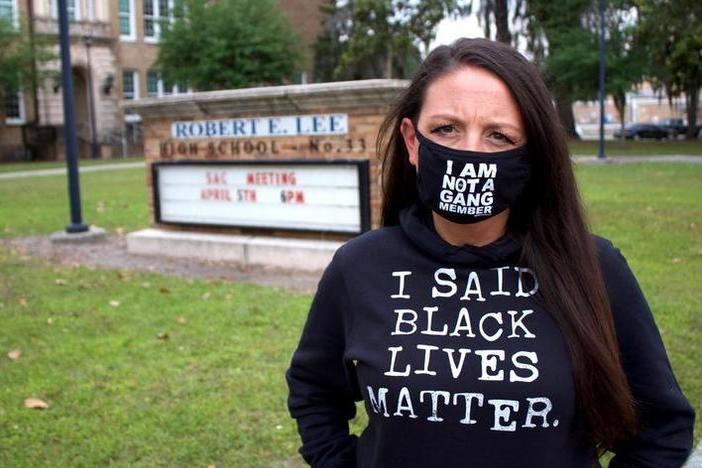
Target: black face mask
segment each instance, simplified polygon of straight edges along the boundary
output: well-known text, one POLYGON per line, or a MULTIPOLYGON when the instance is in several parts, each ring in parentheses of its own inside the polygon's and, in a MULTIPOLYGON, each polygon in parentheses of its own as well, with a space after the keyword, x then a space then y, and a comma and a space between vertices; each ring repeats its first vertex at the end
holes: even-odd
POLYGON ((419 197, 423 204, 441 216, 453 222, 464 224, 476 223, 496 215, 513 205, 522 192, 529 178, 529 170, 528 153, 526 145, 504 151, 494 152, 480 152, 455 149, 441 145, 428 139, 416 131, 419 142, 419 155, 417 181, 419 197))

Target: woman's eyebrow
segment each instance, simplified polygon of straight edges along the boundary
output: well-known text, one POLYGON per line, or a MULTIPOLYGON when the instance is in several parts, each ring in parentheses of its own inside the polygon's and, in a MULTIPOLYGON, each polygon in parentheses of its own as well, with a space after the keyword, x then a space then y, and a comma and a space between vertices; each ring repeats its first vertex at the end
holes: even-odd
POLYGON ((454 115, 448 114, 433 114, 428 117, 431 119, 441 119, 453 121, 458 121, 462 120, 458 117, 454 115))
MULTIPOLYGON (((488 119, 484 119, 486 126, 493 128, 510 128, 515 131, 518 132, 522 131, 517 125, 504 121, 488 119)), ((450 114, 433 114, 429 115, 429 119, 441 119, 458 122, 462 122, 462 119, 454 115, 450 114)))

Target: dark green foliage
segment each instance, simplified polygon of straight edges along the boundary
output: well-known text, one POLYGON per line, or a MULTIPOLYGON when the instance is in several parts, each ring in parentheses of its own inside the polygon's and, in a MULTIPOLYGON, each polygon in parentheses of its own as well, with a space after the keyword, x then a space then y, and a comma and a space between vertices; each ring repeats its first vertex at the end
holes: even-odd
POLYGON ((465 9, 455 0, 428 0, 420 2, 411 2, 404 0, 355 0, 339 5, 332 1, 324 9, 327 18, 323 32, 317 40, 315 59, 315 80, 326 81, 337 79, 388 78, 409 78, 421 61, 421 49, 426 51, 435 36, 438 23, 447 16, 460 14, 465 9))
MULTIPOLYGON (((557 2, 542 0, 528 0, 526 11, 527 26, 524 31, 531 51, 540 65, 557 101, 560 117, 571 137, 575 135, 572 103, 576 100, 596 100, 598 94, 599 41, 600 21, 596 2, 588 0, 564 0, 557 2)), ((634 8, 631 0, 608 0, 605 5, 606 67, 606 92, 613 96, 620 115, 624 113, 626 93, 643 80, 645 68, 642 50, 636 43, 634 8)))
POLYGON ((636 4, 640 13, 639 31, 641 43, 649 60, 648 64, 649 68, 648 77, 656 87, 664 90, 670 99, 685 94, 687 99, 688 138, 693 138, 695 127, 697 123, 696 114, 699 104, 699 95, 702 84, 702 2, 686 0, 637 0, 636 4))
POLYGON ((0 18, 0 85, 0 102, 4 93, 10 93, 17 92, 22 86, 52 74, 48 72, 40 72, 36 69, 43 63, 56 58, 54 54, 50 53, 47 48, 47 43, 46 39, 31 38, 28 33, 26 21, 22 17, 18 28, 8 19, 0 18))
POLYGON ((274 0, 222 0, 210 3, 199 0, 184 0, 186 15, 178 15, 174 23, 165 29, 162 36, 157 64, 168 82, 187 82, 196 90, 212 90, 276 84, 292 81, 300 71, 304 56, 302 39, 287 21, 274 0))

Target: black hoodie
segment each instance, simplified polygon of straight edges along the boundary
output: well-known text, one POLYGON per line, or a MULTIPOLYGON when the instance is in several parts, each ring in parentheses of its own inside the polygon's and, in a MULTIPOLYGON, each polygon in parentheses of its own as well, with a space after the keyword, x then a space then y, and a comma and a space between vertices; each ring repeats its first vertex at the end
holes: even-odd
MULTIPOLYGON (((429 212, 417 203, 402 210, 399 225, 371 231, 346 242, 336 253, 320 279, 304 330, 286 375, 289 388, 288 408, 297 423, 302 442, 300 453, 313 467, 448 467, 591 467, 596 462, 594 447, 576 405, 572 366, 566 344, 554 319, 533 298, 539 283, 532 271, 519 265, 520 243, 506 235, 486 246, 453 246, 437 235, 429 212), (349 434, 348 421, 356 415, 355 401, 363 400, 370 421, 360 437, 349 434)), ((649 307, 623 255, 607 239, 594 236, 614 316, 624 369, 646 425, 634 440, 619 445, 609 467, 680 467, 691 450, 694 412, 677 384, 649 307)))

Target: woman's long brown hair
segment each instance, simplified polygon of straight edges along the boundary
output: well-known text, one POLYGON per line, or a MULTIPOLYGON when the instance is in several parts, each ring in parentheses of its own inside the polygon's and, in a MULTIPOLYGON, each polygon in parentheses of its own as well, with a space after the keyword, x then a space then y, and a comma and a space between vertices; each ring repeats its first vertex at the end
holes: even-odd
POLYGON ((613 320, 593 238, 588 227, 573 171, 564 131, 560 123, 549 92, 537 68, 510 46, 483 39, 459 39, 451 45, 437 47, 426 58, 380 128, 377 150, 383 158, 383 203, 381 225, 386 226, 398 224, 399 210, 418 199, 415 168, 409 163, 407 151, 400 134, 400 125, 403 118, 418 119, 426 89, 436 78, 465 65, 482 67, 500 77, 510 89, 520 109, 525 127, 531 167, 531 178, 518 204, 511 209, 508 230, 522 241, 521 261, 535 272, 541 285, 537 298, 556 320, 567 344, 573 367, 578 411, 582 413, 599 452, 610 449, 616 441, 635 433, 637 423, 634 401, 621 364, 613 320))

